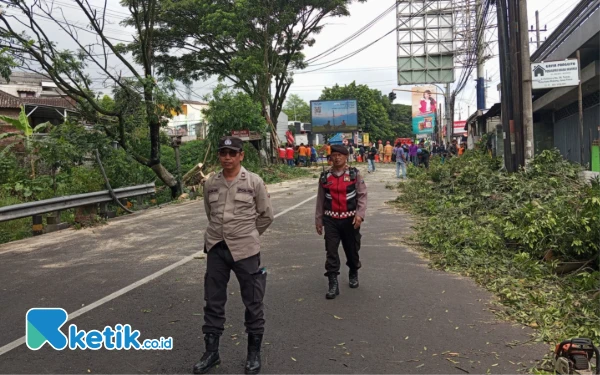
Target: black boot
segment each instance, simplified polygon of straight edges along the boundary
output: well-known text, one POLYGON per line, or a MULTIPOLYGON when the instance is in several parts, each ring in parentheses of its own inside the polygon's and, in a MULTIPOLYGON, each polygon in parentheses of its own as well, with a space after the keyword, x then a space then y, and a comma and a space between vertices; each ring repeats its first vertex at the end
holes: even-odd
POLYGON ((245 367, 245 374, 259 374, 261 367, 261 359, 260 352, 263 335, 261 334, 256 334, 248 333, 248 348, 247 359, 245 367))
POLYGON ((358 274, 358 270, 350 270, 349 275, 349 284, 350 288, 358 288, 359 286, 358 274))
POLYGON ((211 368, 221 363, 218 349, 219 347, 219 336, 212 333, 207 333, 204 338, 205 342, 206 351, 202 357, 199 362, 194 365, 193 372, 195 374, 204 374, 208 372, 211 368))
POLYGON ((331 275, 328 275, 329 281, 329 288, 327 293, 326 296, 327 299, 334 299, 338 294, 339 296, 339 286, 338 282, 337 275, 333 274, 329 274, 331 275))

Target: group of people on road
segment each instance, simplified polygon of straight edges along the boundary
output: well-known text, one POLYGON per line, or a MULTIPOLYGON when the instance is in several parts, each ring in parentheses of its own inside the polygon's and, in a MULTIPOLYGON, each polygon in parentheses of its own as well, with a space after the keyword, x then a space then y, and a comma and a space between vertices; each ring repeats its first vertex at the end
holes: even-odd
POLYGON ((393 160, 396 164, 396 177, 406 179, 406 164, 411 163, 417 167, 421 166, 428 169, 431 157, 440 157, 443 164, 447 158, 463 155, 468 145, 463 142, 459 147, 457 140, 453 140, 447 150, 444 142, 439 145, 434 141, 428 147, 423 139, 417 144, 412 143, 410 144, 397 142, 392 149, 393 155, 393 160))
MULTIPOLYGON (((241 139, 234 137, 225 137, 219 142, 218 154, 222 169, 204 183, 204 205, 208 223, 204 239, 204 252, 208 254, 204 279, 204 324, 202 328, 204 335, 205 351, 199 362, 194 365, 193 374, 205 374, 221 362, 219 351, 220 338, 224 330, 228 283, 233 270, 240 285, 241 297, 245 307, 245 326, 248 337, 245 374, 258 374, 261 369, 261 348, 265 324, 263 299, 265 294, 267 275, 266 268, 261 266, 260 237, 274 221, 274 215, 266 185, 259 176, 246 170, 241 164, 244 159, 243 144, 241 139)), ((328 280, 326 299, 335 299, 340 293, 338 278, 341 266, 338 248, 341 242, 345 253, 349 270, 349 288, 359 288, 358 271, 361 267, 359 252, 361 244, 360 227, 366 216, 367 198, 367 187, 358 170, 348 165, 349 149, 342 145, 327 145, 331 168, 322 173, 318 181, 318 190, 315 217, 316 232, 320 236, 324 234, 326 254, 325 275, 328 280)), ((305 150, 299 157, 307 157, 305 150)))
POLYGON ((281 162, 291 167, 298 166, 310 166, 311 163, 317 162, 317 151, 313 144, 305 145, 302 143, 298 146, 288 143, 287 145, 285 144, 280 145, 278 149, 278 157, 281 162))

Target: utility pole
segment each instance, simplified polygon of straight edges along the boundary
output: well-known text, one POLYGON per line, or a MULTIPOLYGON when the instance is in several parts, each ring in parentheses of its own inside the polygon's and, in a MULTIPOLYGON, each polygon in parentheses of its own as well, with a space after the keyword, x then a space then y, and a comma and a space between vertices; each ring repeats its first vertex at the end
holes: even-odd
POLYGON ((485 33, 485 21, 483 18, 483 5, 482 0, 479 0, 476 4, 476 28, 477 26, 476 35, 478 36, 476 41, 477 45, 477 86, 476 90, 477 98, 477 109, 482 110, 486 108, 485 97, 485 87, 484 69, 485 59, 484 55, 485 49, 484 37, 485 33))
MULTIPOLYGON (((540 29, 539 22, 539 13, 538 11, 535 12, 536 24, 535 30, 532 24, 529 32, 535 32, 536 34, 536 39, 535 43, 536 43, 538 50, 541 44, 540 31, 546 32, 547 30, 547 25, 544 26, 544 29, 540 29)), ((530 40, 530 44, 534 42, 530 40)))
POLYGON ((509 36, 507 15, 507 4, 506 0, 497 0, 498 37, 499 43, 499 52, 500 56, 506 56, 507 58, 500 59, 501 97, 501 116, 503 132, 504 150, 504 163, 505 167, 508 172, 515 172, 512 155, 512 138, 511 134, 512 112, 512 102, 510 98, 511 92, 511 72, 509 61, 510 57, 508 43, 509 36))
MULTIPOLYGON (((518 14, 520 46, 521 79, 522 117, 522 122, 524 141, 524 167, 533 159, 534 149, 533 112, 532 111, 532 76, 529 46, 527 28, 527 0, 518 0, 518 14)), ((539 22, 535 22, 538 24, 538 31, 539 29, 539 22)), ((538 41, 539 39, 539 31, 538 32, 538 41)))
POLYGON ((578 97, 578 107, 579 117, 578 121, 579 129, 580 153, 580 162, 583 167, 584 165, 584 146, 583 129, 584 127, 583 118, 582 87, 581 70, 580 51, 579 48, 576 52, 576 56, 578 65, 579 74, 578 97))
POLYGON ((451 85, 450 83, 446 83, 445 98, 445 103, 446 111, 445 115, 447 120, 446 125, 447 136, 446 137, 446 142, 449 143, 452 137, 453 131, 453 120, 451 117, 450 103, 451 89, 451 85))
POLYGON ((191 84, 188 84, 185 86, 186 90, 186 99, 189 101, 191 101, 192 97, 192 93, 191 84))
POLYGON ((540 36, 539 17, 539 11, 536 10, 535 12, 536 24, 536 43, 538 50, 540 46, 540 36))
POLYGON ((521 74, 520 56, 521 52, 519 34, 518 0, 508 0, 509 34, 509 39, 510 63, 512 72, 511 77, 512 90, 511 97, 513 104, 513 122, 510 132, 514 134, 514 138, 511 136, 515 143, 514 155, 515 159, 515 170, 524 165, 524 157, 522 117, 522 100, 520 86, 522 81, 521 74))

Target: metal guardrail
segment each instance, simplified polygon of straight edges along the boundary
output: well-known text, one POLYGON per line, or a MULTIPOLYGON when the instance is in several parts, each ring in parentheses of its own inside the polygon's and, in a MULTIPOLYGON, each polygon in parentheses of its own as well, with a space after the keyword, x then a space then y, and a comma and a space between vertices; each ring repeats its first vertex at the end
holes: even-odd
MULTIPOLYGON (((108 190, 96 192, 54 198, 38 201, 8 206, 0 208, 0 222, 38 215, 72 208, 94 204, 110 202, 113 200, 108 190)), ((155 193, 155 183, 115 189, 114 192, 118 199, 126 198, 155 193)))

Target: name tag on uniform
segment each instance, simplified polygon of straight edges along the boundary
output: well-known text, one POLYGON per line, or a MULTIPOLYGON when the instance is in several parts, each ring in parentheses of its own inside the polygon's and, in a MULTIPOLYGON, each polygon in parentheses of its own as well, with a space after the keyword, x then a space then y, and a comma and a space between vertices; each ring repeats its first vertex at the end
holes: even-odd
POLYGON ((245 194, 254 195, 254 190, 252 189, 241 188, 237 188, 237 193, 241 193, 245 194))

